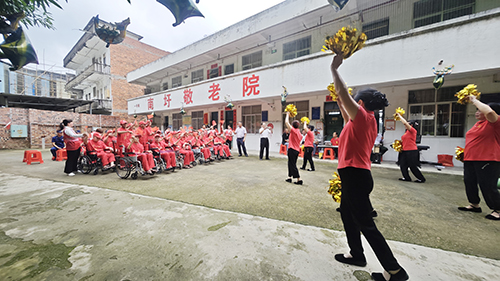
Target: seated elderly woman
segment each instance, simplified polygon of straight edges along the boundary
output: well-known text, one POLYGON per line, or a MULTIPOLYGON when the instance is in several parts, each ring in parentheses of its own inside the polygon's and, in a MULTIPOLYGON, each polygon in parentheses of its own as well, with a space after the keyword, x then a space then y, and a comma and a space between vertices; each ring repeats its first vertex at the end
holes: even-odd
POLYGON ((147 174, 153 174, 153 169, 155 166, 152 152, 148 150, 145 150, 144 146, 140 143, 138 138, 136 136, 132 136, 130 140, 130 143, 127 148, 127 152, 129 152, 134 153, 137 157, 138 161, 140 161, 144 170, 147 174))
POLYGON ((91 140, 86 140, 86 146, 87 154, 92 154, 94 151, 101 160, 103 167, 103 169, 107 169, 111 168, 115 166, 115 158, 113 152, 113 148, 108 146, 101 140, 102 138, 101 134, 97 132, 94 132, 91 140))
POLYGON ((156 134, 154 137, 154 141, 150 144, 151 150, 158 149, 158 152, 163 160, 165 161, 167 170, 168 169, 173 169, 176 165, 176 159, 175 152, 170 148, 168 144, 164 142, 160 134, 156 134))

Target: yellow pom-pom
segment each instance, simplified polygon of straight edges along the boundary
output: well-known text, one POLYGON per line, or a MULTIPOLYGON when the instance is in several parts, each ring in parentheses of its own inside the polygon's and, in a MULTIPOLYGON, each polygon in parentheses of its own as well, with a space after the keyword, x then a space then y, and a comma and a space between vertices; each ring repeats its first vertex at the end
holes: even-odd
POLYGON ((455 151, 456 156, 455 157, 456 159, 462 162, 464 162, 464 149, 459 146, 458 145, 455 151))
POLYGON ((328 91, 330 92, 330 96, 331 96, 333 101, 337 101, 338 97, 335 89, 334 83, 330 83, 327 87, 328 91))
POLYGON ((397 152, 402 152, 402 144, 401 140, 396 140, 392 143, 394 144, 391 144, 392 148, 397 152))
POLYGON ((353 89, 352 88, 348 88, 348 93, 351 95, 353 95, 353 89))
POLYGON ((337 172, 335 172, 332 179, 329 180, 329 186, 328 193, 333 196, 332 197, 335 202, 340 203, 341 199, 341 191, 342 187, 340 178, 337 172))
POLYGON ((285 112, 289 112, 290 117, 294 118, 297 114, 297 109, 294 104, 290 104, 285 108, 285 112))
POLYGON ((358 32, 356 28, 343 27, 332 37, 327 37, 325 41, 326 45, 324 48, 330 50, 335 53, 341 55, 346 59, 354 53, 362 48, 363 48, 364 44, 368 37, 363 33, 357 35, 358 32))
POLYGON ((474 96, 478 99, 481 93, 476 90, 477 86, 478 85, 470 84, 465 87, 465 88, 461 90, 457 93, 455 95, 458 99, 458 103, 461 104, 465 104, 469 102, 469 98, 470 96, 474 96))
POLYGON ((398 120, 400 119, 398 115, 398 112, 402 117, 405 113, 405 110, 403 108, 399 107, 396 109, 396 113, 393 116, 394 120, 398 120))
POLYGON ((309 124, 310 122, 309 118, 304 116, 304 117, 301 118, 301 122, 304 123, 309 124))

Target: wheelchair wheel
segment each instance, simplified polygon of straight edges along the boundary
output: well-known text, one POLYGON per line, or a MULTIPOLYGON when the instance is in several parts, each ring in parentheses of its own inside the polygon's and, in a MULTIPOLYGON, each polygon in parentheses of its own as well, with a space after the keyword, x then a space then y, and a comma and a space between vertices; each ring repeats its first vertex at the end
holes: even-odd
POLYGON ((199 160, 199 164, 202 165, 203 164, 207 162, 205 161, 204 161, 201 157, 199 160))
POLYGON ((97 168, 95 168, 93 174, 96 175, 99 173, 99 169, 97 168))
POLYGON ((191 161, 191 164, 193 167, 197 165, 197 161, 193 161, 192 163, 191 161))
POLYGON ((88 155, 82 155, 78 160, 77 165, 77 169, 83 173, 84 174, 88 174, 92 171, 93 165, 92 165, 90 157, 86 156, 88 155))
POLYGON ((138 172, 136 171, 132 173, 131 176, 132 179, 135 180, 138 178, 138 172))
POLYGON ((133 164, 129 161, 127 159, 121 158, 116 161, 115 171, 120 178, 124 179, 128 178, 131 172, 133 164))

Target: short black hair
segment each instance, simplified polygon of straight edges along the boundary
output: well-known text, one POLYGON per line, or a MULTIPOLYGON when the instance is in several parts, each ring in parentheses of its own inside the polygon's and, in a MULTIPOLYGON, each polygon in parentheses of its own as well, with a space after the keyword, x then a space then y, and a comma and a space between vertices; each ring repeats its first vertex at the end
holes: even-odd
POLYGON ((499 116, 500 114, 500 103, 496 103, 492 102, 493 103, 488 103, 488 107, 489 105, 491 109, 495 111, 499 116))
POLYGON ((379 110, 380 110, 388 106, 389 104, 385 94, 382 93, 375 89, 371 88, 367 88, 359 91, 357 93, 354 98, 354 99, 357 103, 359 100, 363 100, 366 109, 370 111, 379 110))
POLYGON ((298 129, 300 125, 300 122, 298 120, 294 120, 292 123, 292 127, 298 129))

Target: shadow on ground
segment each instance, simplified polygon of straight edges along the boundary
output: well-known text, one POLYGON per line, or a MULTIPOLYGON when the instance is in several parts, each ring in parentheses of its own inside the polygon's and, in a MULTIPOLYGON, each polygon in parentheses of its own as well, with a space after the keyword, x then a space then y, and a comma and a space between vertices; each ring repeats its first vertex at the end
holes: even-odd
MULTIPOLYGON (((67 177, 63 172, 64 162, 52 162, 48 151, 42 151, 46 163, 27 165, 22 162, 23 151, 0 151, 1 160, 0 171, 15 174, 69 183, 80 184, 130 192, 231 211, 337 230, 343 230, 340 215, 335 210, 338 206, 326 192, 328 180, 336 168, 336 164, 326 162, 316 163, 316 172, 300 171, 305 185, 300 186, 284 182, 287 173, 286 160, 281 158, 268 161, 259 161, 257 157, 239 158, 160 175, 140 177, 136 180, 121 180, 113 173, 67 177)), ((485 219, 488 207, 482 202, 483 214, 478 214, 459 212, 456 207, 467 203, 461 176, 433 173, 426 173, 427 182, 423 184, 397 181, 401 173, 397 170, 374 167, 372 171, 376 183, 372 196, 372 202, 379 215, 376 219, 377 225, 387 239, 411 243, 489 258, 500 259, 500 242, 498 238, 500 223, 485 219)))

